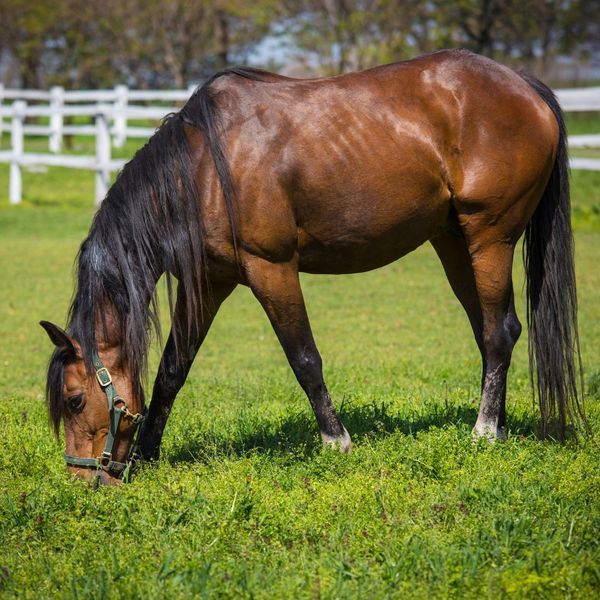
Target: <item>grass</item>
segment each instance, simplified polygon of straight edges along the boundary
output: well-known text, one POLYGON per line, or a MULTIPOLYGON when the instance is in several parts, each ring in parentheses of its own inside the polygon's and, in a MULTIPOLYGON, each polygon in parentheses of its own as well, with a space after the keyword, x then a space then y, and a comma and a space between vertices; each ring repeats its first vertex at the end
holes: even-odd
POLYGON ((600 112, 575 112, 575 113, 566 113, 566 123, 569 135, 596 134, 600 133, 600 112))
MULTIPOLYGON (((62 441, 55 441, 49 431, 43 397, 45 367, 51 347, 37 321, 43 318, 63 324, 73 286, 72 261, 92 218, 93 178, 90 173, 56 169, 25 175, 25 203, 17 207, 7 206, 7 168, 0 166, 0 400, 3 410, 0 438, 0 596, 29 598, 196 597, 301 598, 504 597, 583 598, 597 595, 600 585, 600 450, 597 438, 563 444, 537 439, 529 389, 525 338, 517 344, 510 373, 508 406, 511 434, 506 444, 471 444, 470 431, 478 410, 479 358, 465 317, 449 288, 433 250, 426 246, 385 269, 354 276, 303 276, 303 286, 330 390, 356 445, 350 457, 322 451, 309 406, 295 381, 263 313, 246 289, 238 289, 223 307, 177 401, 167 429, 160 464, 146 467, 127 487, 95 491, 65 475, 62 441)), ((573 183, 582 352, 588 390, 588 414, 593 430, 600 429, 600 366, 600 173, 574 172, 573 183)), ((522 266, 514 261, 518 311, 524 321, 522 266)), ((150 358, 154 369, 160 354, 155 344, 150 358)))

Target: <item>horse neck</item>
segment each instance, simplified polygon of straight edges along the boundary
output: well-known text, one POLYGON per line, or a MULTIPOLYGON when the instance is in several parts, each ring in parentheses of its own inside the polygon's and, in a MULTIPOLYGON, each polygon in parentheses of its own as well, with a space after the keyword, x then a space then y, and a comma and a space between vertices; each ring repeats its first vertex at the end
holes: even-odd
POLYGON ((123 361, 125 351, 126 341, 123 336, 123 333, 115 314, 113 307, 109 306, 96 311, 95 326, 95 332, 96 350, 105 365, 119 366, 123 361))
POLYGON ((204 250, 202 238, 203 228, 198 202, 198 192, 193 174, 187 139, 180 118, 172 117, 164 123, 150 140, 125 167, 113 185, 96 216, 90 233, 80 252, 79 287, 72 308, 74 331, 85 336, 85 350, 90 353, 97 348, 95 336, 104 333, 108 343, 120 344, 123 358, 129 363, 136 378, 145 372, 150 326, 160 335, 158 310, 153 298, 157 281, 164 272, 174 273, 187 291, 186 306, 193 309, 202 292, 204 250), (112 308, 116 325, 109 322, 103 333, 94 330, 112 308))

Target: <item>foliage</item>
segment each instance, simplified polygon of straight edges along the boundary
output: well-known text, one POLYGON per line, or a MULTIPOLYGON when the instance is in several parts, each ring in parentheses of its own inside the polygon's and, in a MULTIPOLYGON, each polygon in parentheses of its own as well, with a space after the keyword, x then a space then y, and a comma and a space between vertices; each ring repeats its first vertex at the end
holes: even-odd
POLYGON ((23 87, 41 87, 54 84, 74 88, 91 88, 113 86, 116 81, 143 88, 169 85, 181 88, 206 76, 208 72, 224 67, 235 57, 242 60, 250 45, 257 42, 265 31, 264 21, 260 20, 260 10, 241 0, 198 1, 176 0, 108 0, 101 2, 81 2, 77 0, 60 0, 50 3, 42 1, 0 0, 0 24, 9 35, 0 39, 0 49, 5 48, 12 54, 20 71, 23 87))
POLYGON ((597 51, 600 37, 600 3, 577 1, 568 2, 532 0, 516 3, 509 0, 463 0, 423 2, 419 0, 305 0, 289 2, 282 0, 283 4, 294 17, 290 20, 294 43, 302 49, 304 58, 320 65, 323 72, 344 72, 404 58, 446 47, 461 46, 518 66, 525 66, 543 76, 548 76, 550 67, 556 56, 565 53, 573 57, 588 57, 590 52, 597 51))
POLYGON ((5 33, 0 39, 0 48, 8 51, 4 58, 12 58, 13 74, 28 88, 60 83, 71 88, 112 86, 116 81, 138 87, 176 86, 180 88, 234 62, 244 62, 252 56, 254 62, 269 62, 261 47, 277 39, 288 49, 286 66, 287 70, 301 74, 334 74, 410 57, 446 47, 462 46, 518 66, 525 66, 544 78, 550 77, 555 60, 563 54, 584 65, 600 51, 600 2, 596 0, 526 0, 517 3, 510 0, 429 0, 259 0, 251 3, 246 0, 108 0, 82 3, 78 0, 0 0, 0 26, 5 33))
MULTIPOLYGON (((597 437, 563 445, 537 439, 528 381, 526 338, 517 343, 509 378, 508 409, 511 432, 508 443, 472 445, 470 435, 478 406, 479 357, 464 313, 451 293, 435 254, 428 246, 381 270, 353 276, 304 276, 303 285, 317 341, 323 355, 329 387, 356 445, 351 457, 321 450, 308 403, 299 389, 261 309, 246 289, 237 290, 224 306, 177 401, 167 430, 161 463, 145 467, 130 485, 96 491, 64 474, 63 442, 52 439, 43 402, 44 369, 51 347, 36 321, 43 317, 63 324, 72 289, 72 261, 93 215, 90 199, 93 179, 89 173, 58 169, 27 175, 24 205, 9 208, 7 199, 8 167, 0 164, 0 399, 3 409, 0 440, 0 596, 82 598, 115 597, 250 597, 261 598, 506 597, 584 598, 596 596, 600 585, 600 474, 597 437)), ((600 208, 600 173, 573 173, 582 352, 589 391, 588 414, 594 432, 600 427, 598 380, 600 325, 599 276, 600 222, 580 210, 600 208)), ((523 316, 522 266, 515 261, 517 312, 523 316)), ((154 346, 151 367, 156 368, 160 350, 154 346)))

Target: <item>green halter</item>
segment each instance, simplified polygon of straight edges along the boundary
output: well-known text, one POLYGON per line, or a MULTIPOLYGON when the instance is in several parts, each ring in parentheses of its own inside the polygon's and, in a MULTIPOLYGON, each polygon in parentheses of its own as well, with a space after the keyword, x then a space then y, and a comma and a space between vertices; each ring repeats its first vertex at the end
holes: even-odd
POLYGON ((112 377, 101 361, 98 355, 94 352, 92 360, 98 382, 106 395, 110 420, 110 423, 104 449, 101 455, 95 458, 84 458, 70 455, 65 452, 64 457, 67 464, 78 467, 94 468, 98 471, 102 470, 116 474, 119 479, 126 479, 136 459, 135 454, 136 440, 140 425, 146 418, 146 412, 133 414, 129 410, 124 399, 120 397, 112 381, 112 377), (136 427, 132 448, 126 462, 119 462, 112 459, 112 453, 120 421, 123 416, 130 419, 136 427))

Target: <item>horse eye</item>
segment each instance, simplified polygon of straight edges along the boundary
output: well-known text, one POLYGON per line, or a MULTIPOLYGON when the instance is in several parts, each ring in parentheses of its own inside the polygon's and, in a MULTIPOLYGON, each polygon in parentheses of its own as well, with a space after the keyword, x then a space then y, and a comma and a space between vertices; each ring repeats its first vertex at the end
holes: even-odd
POLYGON ((67 403, 68 407, 71 412, 76 412, 80 410, 83 406, 83 396, 84 395, 80 394, 67 398, 67 403))

